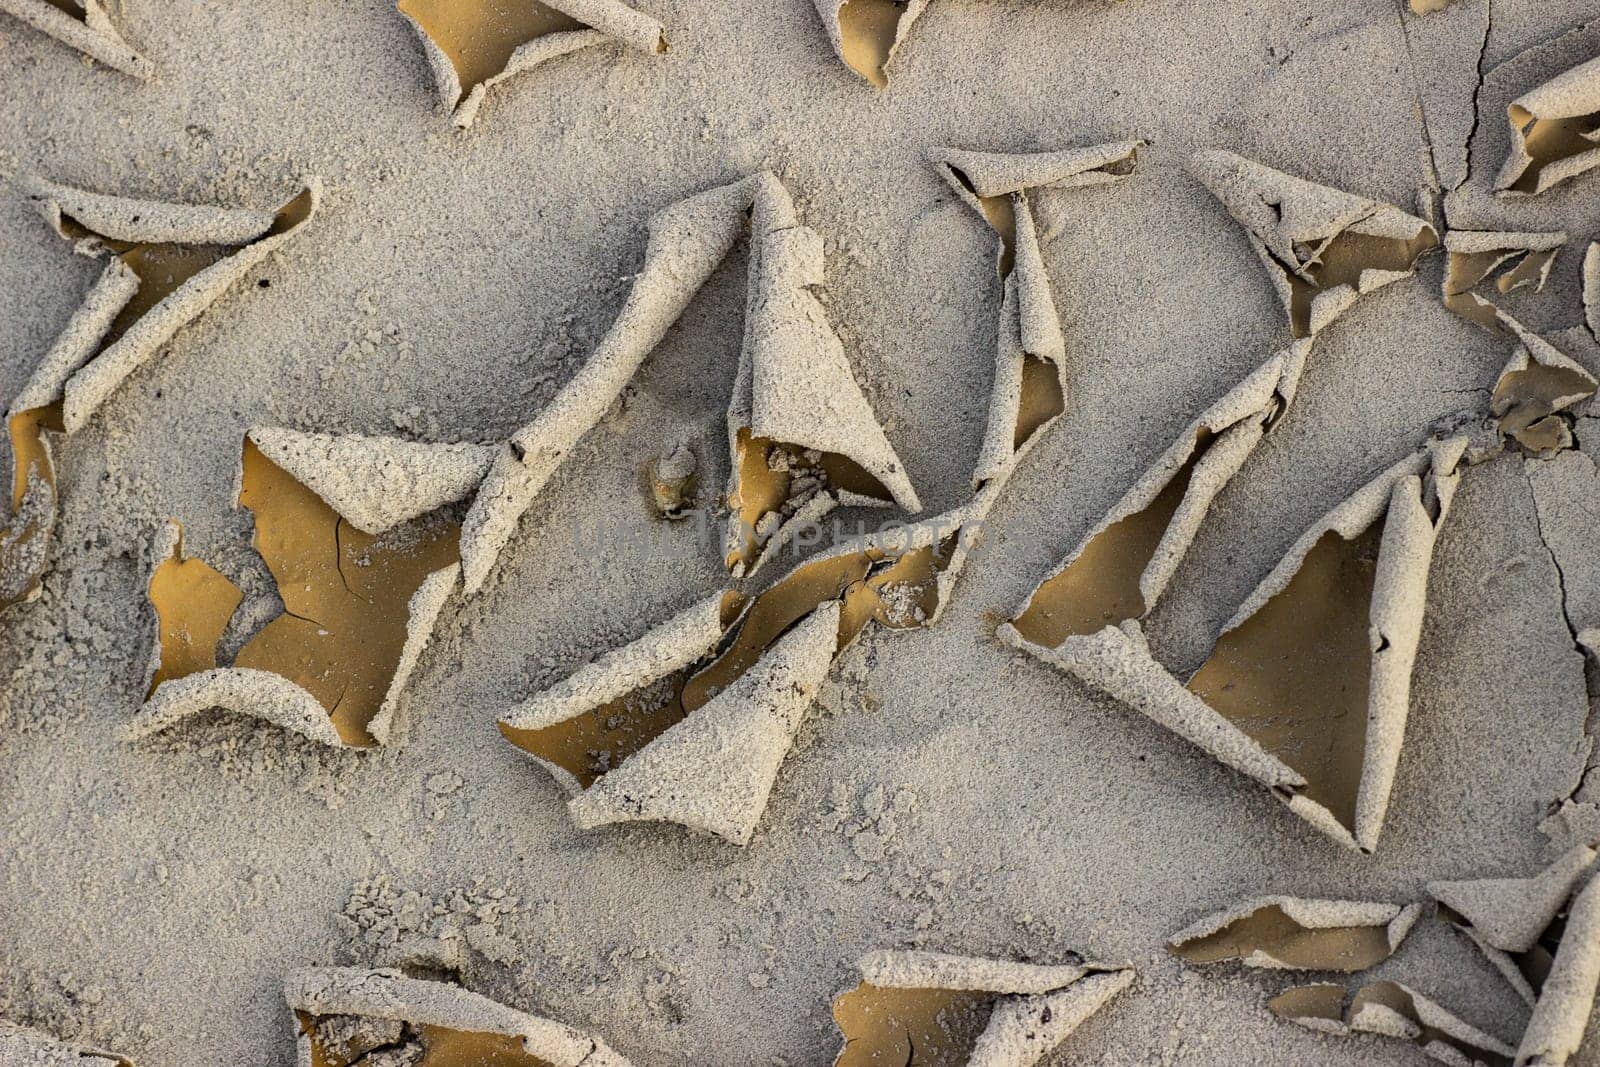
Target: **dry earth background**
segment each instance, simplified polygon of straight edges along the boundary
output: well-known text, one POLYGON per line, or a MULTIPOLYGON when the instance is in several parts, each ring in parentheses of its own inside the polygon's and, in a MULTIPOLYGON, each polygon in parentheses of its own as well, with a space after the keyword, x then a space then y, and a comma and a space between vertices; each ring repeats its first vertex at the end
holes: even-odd
MULTIPOLYGON (((1598 420, 1579 421, 1580 451, 1548 464, 1504 456, 1466 482, 1437 549, 1407 741, 1383 842, 1372 858, 1345 853, 1252 784, 1116 702, 999 645, 992 630, 1197 412, 1288 338, 1280 308, 1241 230, 1182 165, 1192 151, 1214 146, 1424 214, 1429 187, 1466 179, 1444 204, 1455 228, 1569 231, 1551 286, 1518 314, 1541 331, 1579 324, 1581 246, 1600 233, 1594 173, 1517 204, 1487 194, 1506 147, 1506 100, 1600 50, 1600 2, 1469 0, 1418 21, 1392 1, 1290 2, 940 0, 918 24, 881 93, 838 63, 809 1, 640 0, 666 27, 672 51, 657 58, 602 47, 554 62, 498 86, 465 134, 441 116, 415 35, 387 0, 127 3, 124 32, 160 70, 149 85, 123 78, 11 20, 0 22, 0 396, 19 389, 100 269, 69 252, 17 192, 25 174, 158 199, 275 205, 313 172, 328 182, 323 214, 130 380, 63 454, 60 556, 39 600, 0 618, 0 1014, 94 1041, 149 1065, 294 1062, 282 976, 303 965, 375 962, 400 939, 466 939, 466 984, 494 998, 595 1031, 639 1064, 828 1064, 838 1044, 827 1007, 863 950, 905 946, 1056 962, 1071 953, 1135 964, 1140 978, 1047 1062, 1149 1064, 1425 1062, 1414 1049, 1373 1038, 1327 1039, 1276 1020, 1262 1006, 1288 980, 1232 968, 1186 969, 1162 944, 1180 926, 1257 893, 1419 900, 1428 879, 1533 873, 1573 831, 1542 821, 1566 797, 1586 802, 1586 669, 1568 628, 1600 624, 1598 420), (607 328, 639 260, 647 216, 684 195, 769 167, 828 243, 828 314, 930 513, 963 501, 988 401, 998 300, 990 235, 924 161, 930 145, 1036 151, 1130 137, 1150 141, 1139 176, 1113 186, 1035 198, 1068 346, 1067 412, 1013 479, 943 621, 929 632, 871 633, 842 657, 782 774, 757 839, 743 851, 665 824, 578 833, 554 784, 494 730, 506 707, 720 586, 719 560, 687 527, 653 521, 638 487, 643 463, 689 440, 712 487, 726 477, 722 419, 739 345, 745 263, 737 251, 527 515, 485 594, 448 612, 411 685, 408 736, 385 751, 340 754, 244 718, 218 718, 130 747, 114 731, 137 706, 151 623, 139 583, 143 547, 168 515, 186 521, 189 547, 255 592, 270 588, 232 499, 239 440, 253 424, 498 442, 546 402, 607 328)), ((1437 255, 1412 278, 1364 299, 1320 337, 1295 407, 1220 499, 1151 627, 1157 652, 1192 667, 1225 619, 1307 525, 1450 413, 1481 404, 1511 346, 1441 307, 1437 255)), ((1527 1012, 1463 937, 1428 922, 1383 969, 1513 1042, 1527 1012)), ((1600 370, 1593 345, 1568 353, 1600 370)))

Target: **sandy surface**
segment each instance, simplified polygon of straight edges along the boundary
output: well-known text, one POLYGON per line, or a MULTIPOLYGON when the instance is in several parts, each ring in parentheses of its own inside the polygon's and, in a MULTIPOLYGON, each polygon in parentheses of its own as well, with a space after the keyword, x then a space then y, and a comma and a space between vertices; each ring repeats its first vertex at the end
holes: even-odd
MULTIPOLYGON (((1573 632, 1600 623, 1598 420, 1579 422, 1580 450, 1549 464, 1502 456, 1464 481, 1434 559, 1408 733, 1382 844, 1371 858, 1344 852, 1252 784, 1126 708, 999 644, 993 629, 1193 417, 1288 338, 1281 310, 1241 230, 1182 165, 1193 151, 1216 146, 1423 214, 1459 174, 1447 221, 1469 229, 1566 229, 1573 239, 1543 296, 1513 298, 1527 323, 1552 335, 1582 322, 1578 266, 1600 218, 1593 172, 1532 201, 1498 202, 1487 191, 1505 150, 1504 102, 1600 50, 1600 29, 1523 54, 1600 15, 1600 2, 1468 0, 1418 23, 1394 0, 1355 0, 1312 15, 1301 2, 939 0, 923 17, 877 92, 837 62, 811 3, 640 0, 668 29, 664 57, 601 47, 500 84, 465 134, 441 114, 413 31, 385 0, 265 0, 245 6, 128 0, 124 33, 160 71, 149 85, 100 68, 12 19, 0 22, 0 396, 16 393, 97 275, 22 202, 17 181, 31 172, 126 195, 272 206, 311 173, 328 186, 315 223, 176 338, 59 451, 63 500, 59 554, 39 600, 0 617, 0 1015, 120 1050, 144 1066, 294 1062, 283 976, 305 965, 382 963, 399 943, 458 942, 465 982, 482 994, 595 1031, 638 1064, 828 1064, 838 1044, 827 1009, 865 950, 904 947, 1062 963, 1072 954, 1135 965, 1140 977, 1047 1063, 1423 1063, 1420 1052, 1375 1038, 1328 1039, 1275 1020, 1263 1007, 1291 978, 1178 962, 1163 940, 1205 914, 1269 893, 1410 902, 1429 880, 1532 873, 1557 850, 1537 825, 1582 783, 1590 702, 1573 632), (923 159, 929 145, 1040 151, 1130 137, 1150 141, 1140 175, 1110 188, 1038 194, 1033 201, 1068 346, 1067 412, 1014 477, 940 625, 927 632, 871 633, 835 666, 748 849, 656 825, 577 832, 557 787, 493 728, 510 706, 720 587, 719 538, 653 520, 639 486, 643 465, 689 441, 710 487, 726 477, 723 416, 738 354, 746 263, 737 250, 532 508, 481 596, 450 605, 411 683, 406 736, 382 752, 339 753, 241 717, 199 722, 134 746, 115 735, 139 704, 151 622, 140 584, 144 550, 169 515, 187 524, 187 546, 276 610, 233 487, 243 433, 253 425, 497 443, 539 411, 608 326, 642 254, 644 220, 681 196, 770 167, 827 242, 826 307, 869 398, 930 513, 962 503, 987 408, 999 298, 990 235, 923 159)), ((1291 412, 1224 492, 1148 629, 1167 663, 1194 667, 1238 604, 1315 518, 1420 441, 1432 421, 1481 405, 1511 345, 1444 310, 1437 255, 1412 278, 1365 298, 1320 337, 1291 412)), ((1465 939, 1428 919, 1381 969, 1514 1045, 1528 1012, 1465 939)), ((1563 347, 1593 371, 1600 353, 1580 332, 1563 347)))

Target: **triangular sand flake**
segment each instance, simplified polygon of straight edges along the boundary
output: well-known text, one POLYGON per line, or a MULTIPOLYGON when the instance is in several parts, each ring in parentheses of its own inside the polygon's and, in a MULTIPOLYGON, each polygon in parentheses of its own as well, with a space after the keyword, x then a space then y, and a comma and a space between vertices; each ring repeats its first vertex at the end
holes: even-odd
POLYGON ((834 1067, 1033 1067, 1062 1044, 1079 1025, 1134 982, 1133 970, 1094 964, 1054 966, 911 951, 870 953, 857 961, 862 983, 835 999, 832 1012, 845 1041, 834 1067))
POLYGON ((1311 985, 1292 988, 1269 1002, 1269 1008, 1279 1016, 1320 1032, 1340 1036, 1352 1033, 1375 1034, 1412 1042, 1430 1057, 1455 1067, 1511 1067, 1513 1051, 1506 1043, 1466 1023, 1434 1001, 1396 982, 1376 982, 1360 987, 1346 1008, 1344 988, 1337 985, 1311 985))
POLYGON ((1554 1067, 1567 1063, 1582 1045, 1600 981, 1600 878, 1595 878, 1599 853, 1591 844, 1572 848, 1541 873, 1529 878, 1500 878, 1429 883, 1428 890, 1440 903, 1440 915, 1466 932, 1524 1000, 1535 1007, 1514 1062, 1554 1067))
POLYGON ((1564 232, 1528 233, 1452 230, 1445 236, 1448 263, 1443 286, 1443 301, 1448 309, 1491 330, 1509 331, 1502 313, 1495 304, 1476 293, 1476 288, 1492 279, 1496 291, 1503 295, 1527 286, 1542 292, 1558 253, 1568 240, 1564 232))
POLYGON ((789 533, 783 528, 800 514, 814 522, 837 505, 898 506, 909 513, 920 510, 920 501, 854 378, 841 343, 809 288, 823 284, 823 249, 820 234, 798 222, 789 194, 771 177, 759 184, 751 215, 752 245, 743 347, 727 419, 730 460, 728 501, 731 514, 725 562, 737 576, 762 560, 762 549, 781 547, 789 533))
POLYGON ((1587 370, 1540 337, 1502 313, 1501 320, 1518 338, 1518 347, 1497 380, 1490 399, 1490 412, 1496 419, 1499 432, 1529 454, 1547 456, 1572 447, 1575 409, 1594 395, 1600 384, 1587 370))
POLYGON ((645 53, 663 53, 667 47, 662 26, 655 20, 617 0, 398 0, 398 9, 412 24, 424 46, 442 107, 459 127, 470 126, 488 89, 496 83, 555 57, 615 41, 645 53))
POLYGON ((1073 635, 1085 636, 1144 617, 1152 610, 1191 544, 1211 504, 1292 402, 1312 342, 1307 338, 1274 355, 1186 428, 1152 468, 1143 475, 1080 544, 1030 596, 1010 625, 1026 642, 1054 648, 1073 635))
POLYGON ((1308 337, 1320 331, 1364 294, 1411 274, 1418 256, 1439 244, 1437 234, 1427 222, 1389 205, 1295 177, 1220 149, 1197 153, 1190 168, 1244 228, 1279 295, 1295 337, 1308 337))
POLYGON ((1193 964, 1238 960, 1246 966, 1271 969, 1358 972, 1391 957, 1420 915, 1422 906, 1281 897, 1252 899, 1222 913, 1205 918, 1171 938, 1170 951, 1193 964))
POLYGON ((1299 540, 1227 624, 1210 657, 1185 686, 1153 658, 1136 619, 1064 639, 1055 648, 1030 641, 1009 623, 999 628, 1002 639, 1106 692, 1274 790, 1297 813, 1344 845, 1370 852, 1380 836, 1408 714, 1410 675, 1420 634, 1433 543, 1455 491, 1465 438, 1437 442, 1390 468, 1334 509, 1299 540))
POLYGON ((153 75, 153 66, 123 39, 109 16, 103 0, 0 0, 0 13, 9 14, 106 65, 136 78, 147 79, 153 75))
POLYGON ((1004 289, 998 331, 995 376, 987 428, 973 476, 974 488, 1005 478, 1040 435, 1060 416, 1065 406, 1065 346, 1027 194, 1030 189, 1067 189, 1115 182, 1135 171, 1141 141, 1129 140, 1060 151, 1010 155, 939 148, 929 152, 930 162, 961 199, 989 223, 999 238, 997 265, 1004 289))
POLYGON ((243 452, 240 503, 255 514, 255 546, 273 576, 285 609, 241 647, 230 668, 214 668, 217 640, 240 596, 231 581, 195 560, 181 561, 174 546, 153 571, 148 591, 158 619, 157 653, 151 667, 151 696, 123 731, 125 738, 136 739, 167 728, 186 717, 216 707, 252 714, 332 745, 368 746, 388 740, 401 693, 459 576, 456 525, 437 514, 376 536, 361 532, 247 438, 243 452))
POLYGON ((321 186, 315 179, 276 213, 136 200, 93 193, 36 179, 29 188, 30 198, 53 227, 84 255, 108 257, 108 266, 10 406, 7 417, 13 457, 12 516, 0 534, 0 607, 35 595, 46 564, 55 515, 55 478, 47 432, 74 434, 132 372, 150 360, 175 333, 294 234, 315 214, 321 186))
POLYGON ((22 1026, 0 1019, 0 1065, 7 1067, 134 1067, 133 1061, 109 1052, 74 1043, 58 1040, 38 1030, 22 1026))
POLYGON ((529 1015, 449 983, 410 978, 395 970, 350 968, 310 968, 289 975, 283 995, 297 1022, 298 1063, 320 1067, 629 1067, 629 1062, 599 1038, 552 1020, 529 1015))
POLYGON ((1517 98, 1507 106, 1512 147, 1495 181, 1495 190, 1504 195, 1535 195, 1600 165, 1600 59, 1592 60, 1568 71, 1517 98))

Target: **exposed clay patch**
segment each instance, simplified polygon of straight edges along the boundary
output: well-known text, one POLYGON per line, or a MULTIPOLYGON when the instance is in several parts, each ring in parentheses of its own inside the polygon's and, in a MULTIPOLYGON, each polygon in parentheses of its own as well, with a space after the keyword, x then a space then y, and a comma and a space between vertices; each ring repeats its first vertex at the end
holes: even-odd
POLYGON ((1040 429, 1065 412, 1065 401, 1058 368, 1052 363, 1029 354, 1024 354, 1022 365, 1022 388, 1013 440, 1013 449, 1021 449, 1040 429))
POLYGON ((1304 795, 1325 807, 1345 828, 1353 830, 1365 752, 1372 648, 1369 635, 1370 610, 1384 521, 1380 519, 1351 541, 1330 530, 1321 536, 1287 586, 1238 626, 1222 635, 1208 660, 1191 678, 1186 687, 1306 780, 1304 795))
POLYGON ((255 514, 255 546, 274 578, 286 608, 240 650, 234 666, 271 671, 304 688, 325 708, 345 744, 364 746, 376 743, 366 728, 380 710, 400 660, 407 634, 409 600, 429 575, 458 561, 458 525, 441 519, 378 538, 355 529, 316 495, 266 458, 248 439, 244 445, 241 502, 255 514))
POLYGON ((906 0, 845 0, 838 10, 842 58, 850 68, 878 88, 886 88, 888 81, 885 68, 896 43, 901 19, 907 8, 906 0))
POLYGON ((693 505, 698 487, 696 472, 696 456, 686 446, 680 445, 668 454, 650 463, 646 473, 650 504, 658 516, 668 519, 682 519, 693 505))
POLYGON ((413 19, 448 58, 459 79, 461 95, 465 98, 475 87, 505 70, 516 50, 525 43, 550 34, 588 29, 585 23, 535 0, 398 0, 399 10, 413 19))
POLYGON ((1048 647, 1058 647, 1068 636, 1095 634, 1106 626, 1142 617, 1147 609, 1139 582, 1187 491, 1195 466, 1200 462, 1213 435, 1201 429, 1193 453, 1151 503, 1138 512, 1111 524, 1087 543, 1075 561, 1043 583, 1030 597, 1027 609, 1011 623, 1026 640, 1048 647))
POLYGON ((147 691, 147 697, 163 682, 217 667, 217 648, 242 598, 242 592, 232 581, 201 560, 183 556, 181 531, 172 555, 158 565, 149 578, 147 593, 158 620, 159 663, 147 691))
POLYGON ((832 1013, 847 1043, 835 1061, 835 1067, 880 1067, 891 1064, 900 1067, 930 1067, 965 1064, 988 1023, 997 996, 991 992, 941 989, 885 988, 864 983, 835 999, 832 1013))
POLYGON ((1338 1033, 1373 1033, 1404 1038, 1442 1059, 1487 1067, 1512 1067, 1512 1051, 1502 1043, 1455 1018, 1438 1005, 1394 982, 1373 982, 1358 989, 1346 1010, 1344 989, 1338 985, 1322 984, 1293 988, 1269 1002, 1269 1009, 1280 1017, 1320 1031, 1338 1033))

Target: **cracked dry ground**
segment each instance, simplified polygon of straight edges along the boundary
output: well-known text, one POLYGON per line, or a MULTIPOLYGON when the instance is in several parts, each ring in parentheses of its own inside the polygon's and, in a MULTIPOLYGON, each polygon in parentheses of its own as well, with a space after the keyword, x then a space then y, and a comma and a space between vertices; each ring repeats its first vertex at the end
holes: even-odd
MULTIPOLYGON (((1501 454, 1465 477, 1435 549, 1403 751, 1382 842, 1370 857, 1342 850, 1258 787, 1131 710, 999 644, 994 629, 1205 406, 1288 341, 1283 311, 1242 231, 1184 164, 1215 147, 1463 230, 1566 231, 1547 285, 1488 297, 1593 372, 1600 352, 1584 325, 1581 265, 1600 228, 1596 172, 1519 201, 1494 196, 1511 99, 1600 52, 1600 2, 1467 0, 1415 17, 1397 0, 1357 0, 1308 13, 1303 3, 939 1, 906 38, 878 91, 843 67, 810 0, 743 6, 700 0, 640 0, 669 30, 665 55, 592 48, 496 85, 465 134, 450 126, 413 33, 389 2, 129 3, 120 23, 160 76, 132 83, 0 15, 0 293, 0 395, 15 396, 101 269, 65 251, 17 192, 26 174, 174 201, 267 204, 299 174, 321 174, 328 197, 316 224, 165 346, 57 456, 61 498, 57 553, 38 600, 0 615, 0 1015, 151 1064, 293 1064, 295 1021, 282 992, 291 971, 434 954, 476 993, 596 1033, 636 1064, 830 1064, 839 1046, 829 1000, 858 981, 855 960, 875 948, 913 948, 1051 964, 1084 957, 1134 965, 1138 978, 1043 1062, 1146 1065, 1427 1063, 1420 1050, 1378 1037, 1330 1038, 1280 1021, 1264 1005, 1292 982, 1227 964, 1196 971, 1166 950, 1166 939, 1195 920, 1264 894, 1411 902, 1435 880, 1529 875, 1600 830, 1600 786, 1586 730, 1596 681, 1577 643, 1600 619, 1600 419, 1576 418, 1573 447, 1548 460, 1501 454), (725 582, 724 563, 691 526, 652 520, 640 472, 687 441, 708 487, 726 481, 724 415, 740 348, 748 251, 740 244, 528 513, 484 595, 448 610, 409 684, 411 726, 400 743, 368 753, 336 751, 239 716, 214 717, 133 746, 116 735, 139 704, 151 622, 143 605, 144 550, 166 517, 184 517, 186 547, 241 585, 247 612, 223 643, 229 655, 278 611, 248 511, 232 508, 243 433, 261 424, 501 443, 581 367, 627 293, 649 215, 691 193, 771 168, 826 244, 825 306, 857 378, 931 515, 960 505, 983 437, 1001 301, 991 233, 926 162, 932 146, 1035 152, 1127 137, 1149 141, 1139 173, 1113 187, 1029 194, 1066 341, 1064 413, 1012 478, 940 624, 912 635, 869 632, 834 664, 747 849, 660 824, 577 831, 554 784, 497 734, 498 716, 725 582)), ((1512 343, 1442 306, 1443 254, 1323 329, 1293 406, 1220 496, 1146 628, 1164 663, 1192 670, 1231 614, 1308 525, 1458 412, 1483 409, 1512 343)), ((1530 1012, 1466 938, 1427 919, 1381 971, 1513 1045, 1530 1012)), ((1600 1062, 1595 1034, 1572 1063, 1600 1062)))

